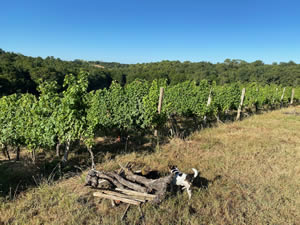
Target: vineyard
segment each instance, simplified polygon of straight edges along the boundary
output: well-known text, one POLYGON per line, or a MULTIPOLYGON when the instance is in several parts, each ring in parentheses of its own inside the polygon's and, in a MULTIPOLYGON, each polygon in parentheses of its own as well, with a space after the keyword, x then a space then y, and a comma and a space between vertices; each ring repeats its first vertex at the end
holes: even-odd
POLYGON ((85 145, 91 156, 92 167, 94 167, 93 147, 95 143, 95 137, 104 136, 112 132, 124 137, 138 133, 152 133, 167 126, 171 120, 173 128, 177 118, 191 118, 198 124, 203 125, 211 121, 220 121, 237 114, 241 111, 248 113, 255 113, 262 110, 270 110, 296 103, 300 100, 300 88, 279 86, 274 84, 268 85, 262 85, 255 83, 242 84, 238 83, 233 83, 222 86, 203 80, 198 83, 194 81, 187 81, 172 86, 167 84, 167 80, 156 80, 152 82, 137 80, 124 86, 114 81, 109 89, 100 89, 96 91, 88 92, 88 73, 81 71, 78 76, 66 75, 64 82, 64 91, 59 94, 56 82, 44 82, 39 85, 39 96, 28 94, 14 94, 0 98, 0 140, 3 152, 6 157, 10 158, 9 148, 17 153, 18 160, 21 148, 25 147, 31 154, 33 163, 35 162, 37 150, 50 151, 56 151, 56 155, 60 157, 60 147, 64 146, 63 162, 67 162, 71 144, 79 141, 85 145), (159 113, 157 108, 162 87, 164 91, 162 107, 159 113), (244 90, 244 96, 240 96, 244 90))

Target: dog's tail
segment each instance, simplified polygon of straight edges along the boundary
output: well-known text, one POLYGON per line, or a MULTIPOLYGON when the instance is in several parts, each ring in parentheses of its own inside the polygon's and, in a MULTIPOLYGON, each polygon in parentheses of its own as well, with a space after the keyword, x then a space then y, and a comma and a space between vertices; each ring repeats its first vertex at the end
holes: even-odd
POLYGON ((194 173, 194 177, 195 179, 198 175, 198 170, 194 168, 192 168, 192 169, 194 173))

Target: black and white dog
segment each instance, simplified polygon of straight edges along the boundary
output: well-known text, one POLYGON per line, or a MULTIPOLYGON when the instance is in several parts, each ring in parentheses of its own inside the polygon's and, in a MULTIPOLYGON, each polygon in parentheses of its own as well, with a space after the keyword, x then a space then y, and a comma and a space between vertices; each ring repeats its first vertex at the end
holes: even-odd
POLYGON ((188 174, 180 172, 178 168, 175 166, 169 166, 170 172, 175 175, 174 176, 172 183, 172 185, 183 186, 182 190, 186 189, 190 200, 191 198, 191 186, 193 182, 193 181, 198 175, 198 170, 197 170, 194 168, 192 168, 194 174, 188 174))

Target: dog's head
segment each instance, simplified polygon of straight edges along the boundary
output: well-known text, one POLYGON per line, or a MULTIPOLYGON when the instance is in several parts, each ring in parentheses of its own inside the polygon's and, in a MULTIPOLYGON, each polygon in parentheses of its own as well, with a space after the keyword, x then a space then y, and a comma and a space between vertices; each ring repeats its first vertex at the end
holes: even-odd
POLYGON ((168 165, 169 171, 173 171, 173 170, 177 169, 177 166, 175 165, 168 165))

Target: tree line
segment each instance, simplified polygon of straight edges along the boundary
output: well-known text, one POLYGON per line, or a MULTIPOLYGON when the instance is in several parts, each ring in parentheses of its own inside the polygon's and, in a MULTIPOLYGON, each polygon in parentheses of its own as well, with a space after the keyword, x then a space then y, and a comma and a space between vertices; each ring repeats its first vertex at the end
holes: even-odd
POLYGON ((40 83, 44 81, 56 81, 58 87, 57 91, 60 92, 64 90, 63 85, 64 79, 66 75, 71 73, 76 75, 79 74, 81 68, 89 72, 89 90, 104 88, 109 86, 112 80, 109 72, 105 69, 96 67, 85 61, 81 60, 65 61, 58 58, 50 57, 43 58, 39 57, 30 57, 10 52, 6 52, 0 49, 0 96, 16 93, 28 93, 37 94, 39 93, 37 89, 40 83))
POLYGON ((152 63, 133 64, 125 66, 115 65, 110 68, 111 77, 123 84, 131 82, 138 78, 150 81, 157 79, 167 79, 169 84, 177 84, 188 80, 192 80, 198 83, 203 79, 205 79, 211 82, 215 81, 217 84, 221 85, 234 82, 239 82, 243 83, 256 82, 262 84, 269 84, 273 83, 278 85, 280 84, 286 86, 296 86, 300 84, 300 65, 291 61, 286 63, 285 62, 269 64, 265 64, 259 60, 251 63, 241 60, 233 60, 227 59, 222 63, 196 62, 164 61, 152 63))
POLYGON ((79 74, 81 67, 89 73, 88 82, 88 90, 96 90, 110 87, 113 79, 122 85, 130 83, 137 79, 152 81, 156 79, 166 79, 168 84, 174 85, 186 81, 195 81, 198 85, 203 78, 210 83, 215 82, 220 85, 236 82, 246 83, 255 82, 262 84, 274 84, 286 86, 298 86, 300 83, 300 65, 293 62, 286 62, 269 64, 265 64, 259 60, 251 63, 241 60, 234 60, 226 59, 223 63, 197 62, 163 61, 154 63, 130 64, 124 64, 112 62, 90 61, 79 60, 67 61, 52 57, 40 58, 42 57, 30 57, 11 52, 6 52, 0 49, 0 96, 16 93, 31 93, 36 95, 39 93, 37 89, 39 85, 42 81, 56 81, 58 87, 57 92, 63 92, 63 81, 66 75, 71 73, 75 75, 79 74))

